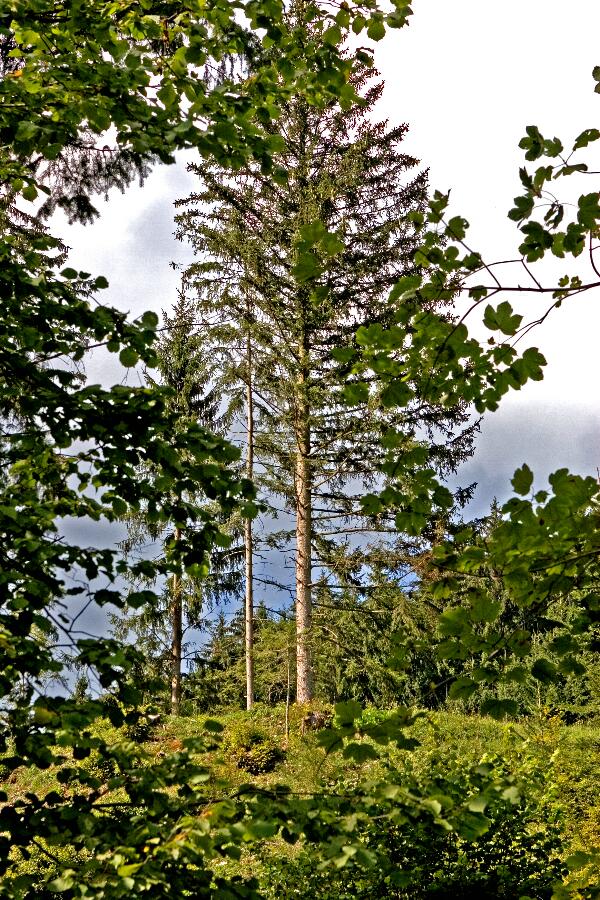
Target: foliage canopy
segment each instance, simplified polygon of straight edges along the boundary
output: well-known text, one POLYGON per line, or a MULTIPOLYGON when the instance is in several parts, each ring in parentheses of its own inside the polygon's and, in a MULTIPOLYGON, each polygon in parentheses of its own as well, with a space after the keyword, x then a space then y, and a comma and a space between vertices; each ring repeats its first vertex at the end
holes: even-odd
MULTIPOLYGON (((2 549, 0 644, 3 650, 1 748, 8 769, 55 767, 62 791, 31 791, 10 801, 0 794, 1 897, 42 897, 59 892, 68 897, 256 896, 253 885, 215 878, 206 860, 239 853, 239 844, 278 833, 292 841, 303 835, 321 845, 329 864, 372 863, 373 855, 356 834, 357 823, 383 810, 393 824, 425 820, 473 839, 490 827, 485 810, 500 795, 519 799, 519 787, 501 771, 481 771, 477 799, 434 796, 429 786, 411 792, 392 780, 365 787, 333 817, 334 799, 299 798, 283 788, 268 795, 250 788, 234 797, 212 798, 197 755, 212 744, 217 725, 162 760, 151 760, 132 743, 107 741, 93 723, 139 725, 138 691, 130 676, 136 648, 79 632, 75 603, 139 607, 156 602, 153 591, 123 591, 120 577, 130 568, 117 551, 96 549, 65 540, 58 524, 64 519, 109 521, 144 507, 151 521, 174 523, 186 539, 168 542, 164 559, 136 563, 139 575, 204 574, 211 547, 224 541, 213 516, 191 499, 200 490, 226 513, 252 499, 253 487, 233 474, 234 449, 197 425, 177 429, 167 388, 85 385, 78 368, 89 348, 102 343, 126 366, 155 366, 156 316, 149 312, 135 322, 95 300, 107 280, 57 265, 58 240, 41 231, 22 238, 2 211, 0 385, 1 441, 0 533, 2 549), (77 702, 64 698, 52 682, 64 667, 55 650, 93 672, 100 688, 114 697, 77 702), (10 852, 16 848, 26 857, 35 849, 52 863, 41 884, 30 873, 12 876, 10 852), (81 764, 94 750, 114 773, 106 782, 81 764), (103 801, 106 784, 120 799, 103 801), (153 477, 139 476, 150 464, 153 477)), ((115 144, 92 152, 131 154, 131 162, 171 161, 176 150, 190 146, 236 169, 255 158, 264 173, 283 178, 271 161, 279 145, 267 127, 281 102, 299 90, 317 106, 336 96, 343 106, 355 98, 349 78, 354 61, 338 50, 349 28, 376 41, 411 15, 408 0, 397 0, 386 14, 370 0, 325 13, 314 5, 315 38, 300 48, 276 0, 198 2, 6 0, 0 11, 0 35, 20 67, 4 66, 0 87, 0 179, 9 202, 52 195, 76 221, 93 217, 93 179, 73 185, 67 176, 70 154, 101 135, 115 144), (252 53, 259 43, 280 50, 243 82, 229 77, 228 59, 252 53)), ((598 615, 597 483, 560 470, 552 477, 552 494, 530 493, 532 479, 524 467, 514 478, 516 496, 503 508, 504 520, 485 540, 468 529, 445 535, 433 557, 440 576, 432 590, 452 599, 466 576, 475 582, 443 615, 442 634, 448 654, 466 646, 476 665, 455 690, 519 676, 547 680, 573 665, 568 639, 554 646, 563 662, 525 661, 530 636, 518 631, 479 633, 476 623, 494 624, 500 613, 489 594, 489 583, 500 576, 514 603, 542 614, 575 591, 582 611, 570 631, 584 631, 598 615)), ((341 348, 337 359, 355 375, 382 379, 388 408, 405 406, 418 396, 437 404, 473 403, 478 410, 494 409, 504 393, 542 375, 543 357, 532 348, 519 355, 510 340, 524 326, 507 302, 486 308, 485 321, 495 338, 485 347, 469 336, 465 323, 450 323, 426 308, 464 289, 477 305, 510 286, 473 284, 473 275, 491 270, 465 243, 465 220, 446 217, 447 197, 437 194, 426 212, 412 216, 422 244, 413 261, 425 271, 401 279, 392 294, 404 301, 390 326, 370 325, 357 333, 357 347, 341 348)), ((531 217, 548 180, 583 169, 532 127, 523 142, 528 158, 558 160, 523 176, 525 194, 515 202, 527 260, 580 254, 588 240, 592 259, 600 208, 594 193, 580 196, 574 219, 564 227, 561 204, 542 223, 531 217)), ((399 435, 386 435, 388 489, 363 498, 363 509, 371 515, 392 507, 399 530, 417 534, 434 512, 442 515, 452 501, 420 446, 398 457, 399 435), (407 492, 403 476, 417 467, 407 492)), ((335 721, 319 738, 326 750, 360 760, 392 742, 409 750, 414 711, 400 707, 383 722, 363 722, 357 703, 338 704, 335 721)), ((555 303, 589 286, 571 274, 549 290, 555 303)), ((326 236, 314 222, 300 250, 306 268, 326 236)), ((575 140, 574 152, 587 147, 600 134, 592 128, 575 140)), ((501 716, 514 710, 498 699, 488 712, 501 716)))

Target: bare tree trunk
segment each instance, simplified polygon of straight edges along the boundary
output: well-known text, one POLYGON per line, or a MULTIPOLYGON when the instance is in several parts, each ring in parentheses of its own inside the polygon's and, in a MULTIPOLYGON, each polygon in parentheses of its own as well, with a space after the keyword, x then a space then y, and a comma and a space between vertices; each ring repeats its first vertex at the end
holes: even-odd
MULTIPOLYGON (((299 404, 299 423, 298 444, 295 471, 296 517, 296 628, 297 650, 297 703, 311 702, 313 696, 313 678, 310 642, 311 638, 312 603, 311 590, 312 508, 312 484, 310 454, 310 428, 308 403, 304 397, 299 404)), ((306 385, 300 385, 304 391, 306 385)))
POLYGON ((291 693, 291 648, 288 640, 287 651, 287 680, 286 693, 285 716, 285 748, 287 749, 289 745, 290 726, 289 717, 291 693))
MULTIPOLYGON (((171 713, 176 716, 180 714, 181 696, 181 671, 183 624, 181 586, 181 576, 173 574, 171 592, 172 593, 170 610, 171 614, 171 713)), ((176 541, 180 541, 181 535, 180 529, 176 528, 174 536, 176 541)))
MULTIPOLYGON (((313 699, 313 673, 311 647, 312 598, 311 593, 312 569, 312 476, 311 453, 311 409, 309 383, 311 370, 310 347, 310 324, 312 317, 310 292, 305 285, 299 285, 297 297, 298 305, 298 367, 299 375, 295 400, 295 422, 296 456, 294 474, 296 513, 296 554, 295 569, 296 591, 296 666, 297 674, 296 699, 298 703, 307 703, 313 699)), ((310 181, 311 164, 310 135, 308 121, 308 104, 301 99, 298 106, 298 159, 297 178, 298 200, 300 214, 298 225, 302 225, 307 216, 313 217, 310 181)))
MULTIPOLYGON (((254 614, 253 591, 253 540, 252 519, 247 519, 244 526, 245 534, 245 650, 246 672, 246 706, 249 711, 252 707, 254 696, 254 614)), ((246 393, 247 415, 247 447, 246 474, 249 479, 253 479, 254 435, 254 417, 252 375, 252 349, 250 336, 248 333, 247 342, 247 389, 246 393)))

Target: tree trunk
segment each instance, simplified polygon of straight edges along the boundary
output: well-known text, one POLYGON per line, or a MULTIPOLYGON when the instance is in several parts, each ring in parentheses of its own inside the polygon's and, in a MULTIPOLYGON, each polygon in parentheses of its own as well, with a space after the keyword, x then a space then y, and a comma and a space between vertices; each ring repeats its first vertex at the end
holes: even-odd
POLYGON ((287 678, 286 693, 285 716, 285 749, 288 749, 289 745, 290 727, 289 717, 291 693, 291 648, 288 640, 287 651, 287 678))
MULTIPOLYGON (((174 574, 172 580, 171 617, 171 713, 175 716, 180 715, 181 695, 181 671, 183 624, 181 586, 181 576, 174 574)), ((177 542, 181 537, 180 529, 176 528, 174 537, 177 542)))
MULTIPOLYGON (((245 650, 246 672, 246 707, 249 711, 253 706, 254 691, 254 655, 253 651, 254 637, 253 570, 253 540, 252 519, 247 519, 244 526, 245 536, 245 650)), ((247 363, 248 367, 246 400, 247 404, 247 447, 246 474, 249 479, 253 479, 254 431, 254 417, 252 379, 252 349, 250 335, 247 339, 247 363)))
POLYGON ((304 398, 299 405, 299 425, 298 443, 295 472, 296 514, 296 624, 297 648, 297 703, 311 702, 313 696, 313 678, 311 652, 311 629, 312 607, 311 589, 312 511, 312 485, 310 457, 310 431, 308 402, 304 398))
MULTIPOLYGON (((307 703, 313 699, 313 675, 311 645, 312 598, 311 593, 312 569, 312 478, 311 451, 311 410, 309 382, 311 372, 310 343, 311 300, 309 291, 306 286, 298 286, 298 359, 299 375, 297 386, 295 417, 296 455, 294 475, 296 510, 296 601, 297 703, 307 703)), ((298 137, 299 143, 297 176, 299 215, 298 226, 304 224, 314 216, 310 199, 311 154, 308 148, 311 137, 308 126, 308 106, 301 98, 298 105, 298 137)))

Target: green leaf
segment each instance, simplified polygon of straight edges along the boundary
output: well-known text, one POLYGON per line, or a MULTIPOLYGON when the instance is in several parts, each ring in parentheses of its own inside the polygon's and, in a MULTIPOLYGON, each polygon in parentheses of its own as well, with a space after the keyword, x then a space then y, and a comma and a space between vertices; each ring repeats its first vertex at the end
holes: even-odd
POLYGON ((352 30, 355 34, 359 34, 364 28, 367 22, 366 18, 360 14, 356 14, 353 19, 352 26, 352 30))
POLYGON ((314 278, 316 278, 322 274, 323 268, 316 254, 310 251, 301 254, 296 263, 292 268, 292 272, 293 276, 298 282, 303 283, 314 278))
POLYGON ((495 309, 490 305, 487 306, 484 313, 484 323, 486 327, 492 330, 499 330, 505 334, 510 335, 514 335, 519 327, 523 319, 521 315, 513 313, 512 307, 508 301, 504 301, 495 309))
POLYGON ((558 635, 551 640, 549 646, 553 653, 559 656, 563 656, 579 649, 577 641, 572 634, 568 633, 558 635))
POLYGON ((526 135, 519 143, 519 148, 526 150, 526 159, 532 161, 539 158, 543 152, 544 140, 537 126, 526 126, 526 135))
POLYGON ((511 483, 515 492, 521 495, 527 495, 531 490, 533 483, 534 476, 532 471, 525 462, 522 467, 516 470, 511 481, 511 483))
POLYGON ((356 350, 350 347, 339 347, 333 349, 331 353, 333 359, 342 364, 347 364, 355 360, 357 355, 356 350))
POLYGON ((423 282, 421 275, 403 276, 395 285, 390 292, 389 298, 390 302, 399 301, 401 302, 413 298, 423 282))
POLYGON ((417 250, 414 255, 414 262, 415 266, 422 268, 428 268, 431 264, 429 256, 425 251, 421 250, 417 250))
POLYGON ((139 355, 132 347, 127 347, 120 351, 119 358, 122 365, 126 367, 133 367, 138 363, 139 359, 139 355))
POLYGON ((35 123, 28 121, 23 121, 19 123, 16 133, 16 141, 21 142, 26 142, 37 136, 39 130, 37 125, 35 123))
POLYGON ((336 729, 330 728, 326 728, 317 732, 316 739, 316 743, 324 749, 328 754, 343 748, 343 736, 341 732, 336 729))
POLYGON ((526 378, 536 381, 543 380, 543 368, 546 364, 546 359, 537 348, 527 348, 523 354, 521 361, 526 378))
POLYGON ((222 733, 224 730, 224 726, 219 721, 211 719, 206 719, 203 724, 204 729, 210 732, 215 733, 222 733))
POLYGON ((367 383, 358 382, 360 383, 352 382, 344 386, 343 394, 346 403, 353 406, 363 405, 368 401, 369 393, 367 383))
POLYGON ((551 158, 559 156, 563 150, 563 146, 561 142, 558 138, 554 137, 553 139, 546 139, 543 144, 544 154, 551 158))
POLYGON ((322 36, 323 43, 327 43, 335 47, 342 41, 342 35, 341 28, 337 24, 331 26, 325 30, 322 36))
POLYGON ((300 227, 300 240, 301 246, 305 249, 309 249, 317 245, 323 239, 327 232, 324 224, 319 218, 304 224, 300 227))
POLYGON ((351 742, 344 748, 343 755, 344 757, 352 760, 357 763, 363 763, 370 760, 375 760, 379 759, 379 755, 374 747, 366 743, 351 742))
POLYGON ((522 795, 520 789, 515 785, 511 785, 504 789, 501 794, 502 799, 507 801, 515 805, 519 803, 522 795))
POLYGON ((48 889, 52 892, 61 892, 69 890, 75 885, 75 881, 74 877, 75 873, 74 870, 66 869, 62 875, 54 879, 48 883, 48 889))
POLYGON ((449 695, 450 699, 467 701, 477 690, 479 686, 470 678, 465 676, 461 676, 454 681, 450 688, 449 695))
POLYGON ((489 829, 491 822, 483 813, 478 812, 464 811, 456 825, 456 829, 459 835, 466 841, 475 841, 487 832, 489 829))
POLYGON ((598 192, 580 196, 578 203, 578 221, 584 228, 591 229, 595 228, 600 217, 600 206, 598 192))
POLYGON ((423 800, 421 804, 422 807, 432 813, 434 817, 439 817, 442 811, 442 805, 437 799, 433 798, 428 798, 423 800))
POLYGON ((350 15, 348 9, 340 9, 335 17, 336 21, 340 27, 346 30, 350 27, 350 15))
POLYGON ((467 220, 459 216, 451 218, 446 229, 446 233, 449 238, 459 241, 463 241, 466 235, 466 231, 469 226, 467 220))
POLYGON ((337 726, 346 727, 353 725, 355 721, 361 717, 362 713, 362 706, 354 700, 348 701, 335 704, 334 708, 335 712, 335 720, 337 726))
POLYGON ((122 498, 116 497, 111 500, 112 509, 116 516, 120 517, 124 516, 127 512, 129 507, 125 501, 122 498))
MULTIPOLYGON (((590 863, 595 861, 596 857, 596 853, 589 853, 585 851, 578 850, 568 856, 565 861, 567 868, 572 872, 579 870, 590 863)), ((599 71, 599 80, 600 78, 600 67, 598 67, 599 71)))
POLYGON ((369 22, 367 30, 367 34, 370 39, 377 42, 381 40, 385 37, 386 31, 384 23, 381 17, 372 17, 369 22))
POLYGON ((466 805, 469 810, 473 812, 479 813, 483 813, 488 805, 487 797, 483 794, 479 794, 472 797, 467 801, 466 805))
POLYGON ((546 251, 552 247, 554 240, 554 236, 538 222, 531 221, 522 226, 521 231, 526 237, 525 241, 519 246, 519 250, 526 258, 528 262, 533 262, 543 258, 546 251))
POLYGON ((412 391, 406 382, 397 380, 391 382, 386 386, 381 395, 381 402, 383 407, 387 409, 392 408, 402 408, 408 405, 413 395, 412 391))
POLYGON ((144 863, 136 863, 128 864, 120 866, 117 870, 117 874, 122 878, 126 878, 134 874, 139 871, 143 864, 144 863))
POLYGON ((320 240, 320 246, 325 254, 330 258, 331 258, 343 252, 345 248, 343 241, 334 233, 327 232, 320 240))
POLYGON ((498 672, 493 666, 481 666, 473 669, 471 673, 473 680, 479 683, 495 684, 501 679, 498 672))
POLYGON ((134 591, 129 593, 126 598, 128 606, 129 606, 133 609, 140 609, 145 606, 149 607, 152 604, 156 602, 156 596, 153 591, 146 590, 142 591, 134 591))
POLYGON ((52 710, 47 708, 37 703, 34 708, 34 720, 37 725, 47 725, 56 719, 56 713, 52 710))
POLYGON ((532 676, 537 680, 543 683, 548 684, 554 682, 557 677, 557 669, 555 665, 545 658, 537 659, 532 667, 531 672, 532 676))
POLYGON ((38 190, 34 184, 29 184, 20 192, 24 199, 33 202, 37 198, 38 194, 38 190))
POLYGON ((464 633, 470 630, 469 616, 466 608, 460 606, 447 609, 440 615, 438 626, 441 634, 445 636, 460 636, 464 633))
POLYGON ((530 194, 515 197, 514 200, 515 206, 509 211, 508 216, 511 220, 518 222, 528 218, 534 210, 534 197, 530 194))
POLYGON ((518 703, 515 700, 490 698, 482 703, 481 710, 482 715, 487 715, 495 719, 502 720, 508 718, 514 718, 518 715, 519 709, 518 703))
POLYGON ((593 128, 584 130, 577 138, 573 146, 574 151, 578 149, 583 148, 589 145, 589 143, 594 142, 600 139, 600 130, 593 128))
POLYGON ((494 601, 490 595, 484 592, 480 592, 473 597, 471 601, 471 619, 475 622, 479 622, 492 623, 497 619, 502 610, 502 603, 499 601, 494 601))

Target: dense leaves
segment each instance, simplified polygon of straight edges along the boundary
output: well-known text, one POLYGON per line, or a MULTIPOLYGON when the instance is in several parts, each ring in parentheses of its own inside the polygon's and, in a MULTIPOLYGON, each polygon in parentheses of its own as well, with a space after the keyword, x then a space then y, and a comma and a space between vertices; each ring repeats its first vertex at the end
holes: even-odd
MULTIPOLYGON (((83 383, 79 366, 89 348, 101 344, 126 367, 157 364, 153 346, 158 319, 149 313, 133 324, 120 313, 96 302, 107 280, 55 267, 59 242, 43 233, 17 231, 7 218, 2 240, 2 345, 0 349, 3 475, 0 529, 3 544, 2 603, 3 692, 2 747, 7 767, 56 765, 68 795, 30 793, 1 808, 2 851, 12 845, 27 857, 35 844, 58 867, 56 879, 45 887, 34 874, 4 879, 1 891, 8 896, 40 896, 47 891, 106 897, 141 891, 155 897, 189 889, 197 896, 213 890, 202 860, 230 843, 233 832, 206 843, 204 820, 186 820, 182 800, 193 795, 198 772, 185 754, 152 767, 140 766, 140 753, 94 738, 88 728, 99 716, 108 715, 115 725, 139 716, 126 710, 140 695, 127 675, 136 661, 136 648, 86 634, 81 617, 87 608, 121 607, 128 597, 121 576, 161 577, 184 570, 196 576, 206 572, 209 549, 221 539, 215 518, 194 500, 200 492, 227 513, 253 492, 228 469, 238 453, 193 422, 184 432, 178 429, 169 389, 119 386, 109 389, 83 383), (96 549, 65 538, 63 522, 109 522, 142 509, 152 524, 170 523, 184 532, 185 540, 167 542, 165 557, 128 564, 117 550, 96 549), (124 790, 123 803, 103 814, 102 787, 75 764, 93 748, 119 771, 112 788, 124 790), (65 698, 58 679, 66 663, 88 671, 97 691, 110 692, 123 706, 109 706, 103 699, 76 703, 65 698), (187 865, 196 865, 195 884, 191 884, 187 865)), ((316 40, 303 51, 311 64, 300 72, 294 67, 295 35, 285 28, 278 4, 87 3, 15 2, 2 7, 3 75, 0 86, 1 177, 11 204, 19 194, 28 203, 45 193, 74 219, 89 220, 94 214, 91 195, 101 187, 120 186, 155 157, 170 163, 176 149, 192 145, 234 167, 253 157, 269 172, 272 147, 270 135, 259 125, 276 115, 276 101, 301 88, 314 103, 333 93, 354 96, 346 84, 351 65, 331 43, 316 40), (247 81, 234 81, 220 65, 227 56, 251 53, 257 41, 278 43, 281 52, 247 81), (104 169, 104 181, 82 166, 69 178, 69 165, 80 150, 89 157, 130 154, 131 168, 104 169), (243 10, 248 25, 237 24, 243 10)), ((136 590, 129 598, 133 607, 156 602, 153 592, 136 590)), ((242 814, 224 805, 224 822, 242 814)), ((3 873, 11 863, 3 851, 3 873)))
MULTIPOLYGON (((93 218, 92 194, 144 173, 155 158, 170 163, 176 150, 189 147, 237 171, 254 159, 264 177, 285 178, 272 164, 281 144, 269 126, 283 104, 300 92, 309 104, 352 106, 352 58, 338 49, 347 29, 376 41, 410 16, 410 5, 398 0, 388 15, 371 3, 344 5, 330 14, 307 4, 315 29, 307 43, 287 21, 280 4, 264 0, 215 4, 117 0, 65 4, 41 0, 7 0, 0 12, 2 75, 0 82, 0 177, 3 187, 0 293, 0 415, 1 646, 3 655, 0 749, 5 770, 52 771, 61 788, 0 795, 0 897, 256 896, 255 885, 212 875, 210 859, 240 856, 239 844, 277 835, 314 842, 327 865, 373 865, 380 847, 375 816, 398 829, 421 824, 477 841, 491 826, 490 807, 521 802, 520 784, 500 765, 482 764, 456 792, 390 775, 349 792, 297 798, 289 789, 241 789, 234 797, 212 796, 201 754, 214 746, 215 728, 154 760, 137 744, 102 732, 108 727, 143 727, 139 688, 131 676, 140 657, 135 647, 85 632, 84 611, 155 604, 152 590, 127 591, 122 576, 205 575, 211 547, 226 542, 203 496, 225 516, 252 498, 254 489, 231 470, 237 451, 194 422, 180 430, 169 388, 88 385, 80 368, 88 349, 100 344, 126 367, 155 365, 156 317, 148 313, 135 322, 97 301, 106 279, 60 268, 61 243, 38 227, 19 228, 18 204, 50 197, 46 212, 61 205, 75 221, 93 218), (67 537, 69 524, 109 523, 143 509, 149 522, 181 530, 158 560, 125 561, 119 550, 101 549, 67 537), (91 674, 94 699, 68 698, 62 678, 74 664, 91 674), (116 166, 80 167, 78 177, 69 178, 70 162, 115 152, 116 166), (243 78, 235 67, 239 58, 254 59, 251 77, 243 78)), ((544 685, 581 671, 577 642, 599 618, 597 482, 559 470, 551 477, 551 490, 528 497, 534 481, 526 465, 514 475, 516 492, 489 533, 456 525, 449 516, 453 498, 438 478, 427 447, 391 428, 384 436, 386 490, 362 498, 365 515, 392 510, 398 531, 419 536, 435 517, 440 522, 422 578, 433 599, 448 601, 439 616, 439 656, 468 663, 465 671, 451 675, 453 697, 467 702, 480 684, 493 689, 481 709, 501 718, 521 712, 517 702, 492 688, 530 679, 544 685), (505 617, 498 584, 514 608, 551 621, 549 650, 532 657, 532 631, 522 619, 505 617), (564 622, 551 616, 568 602, 573 610, 564 622)), ((436 314, 435 307, 464 291, 476 307, 503 288, 474 281, 491 270, 466 243, 466 222, 457 215, 446 221, 447 196, 436 194, 427 208, 408 215, 420 243, 411 273, 392 290, 394 321, 367 323, 336 357, 350 379, 347 400, 362 403, 376 378, 384 410, 405 409, 421 401, 447 408, 472 403, 478 411, 494 410, 504 394, 542 376, 543 357, 532 347, 519 354, 509 339, 523 333, 522 319, 507 301, 485 307, 484 323, 495 332, 485 347, 470 336, 465 323, 436 314)), ((524 234, 520 250, 528 263, 552 254, 579 257, 588 241, 591 266, 600 207, 596 193, 581 194, 564 226, 565 205, 554 199, 542 222, 531 219, 551 180, 588 170, 564 154, 563 144, 530 126, 522 143, 528 161, 551 161, 521 175, 524 191, 511 212, 524 234)), ((319 737, 324 750, 363 765, 378 761, 388 745, 410 751, 416 711, 404 705, 378 723, 365 721, 359 703, 339 703, 333 723, 319 737)), ((296 279, 309 288, 344 248, 318 221, 297 241, 296 279)), ((555 303, 593 285, 570 273, 549 291, 555 303)), ((399 633, 394 660, 401 671, 411 652, 399 633)), ((574 140, 573 153, 599 139, 590 128, 574 140)))

